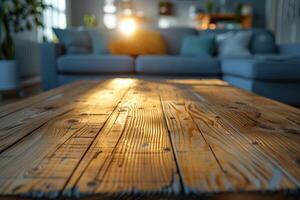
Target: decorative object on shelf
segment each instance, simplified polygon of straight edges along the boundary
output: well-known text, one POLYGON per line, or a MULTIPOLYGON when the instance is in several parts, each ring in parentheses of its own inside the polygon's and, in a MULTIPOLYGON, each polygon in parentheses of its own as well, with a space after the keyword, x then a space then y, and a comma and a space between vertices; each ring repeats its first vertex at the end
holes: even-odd
MULTIPOLYGON (((196 28, 200 30, 211 29, 239 29, 241 28, 248 29, 252 28, 253 16, 253 6, 249 4, 239 4, 235 7, 235 11, 231 12, 215 12, 213 0, 208 0, 205 5, 206 7, 206 13, 198 13, 195 19, 196 23, 196 28)), ((222 0, 220 3, 221 6, 227 4, 227 0, 222 0)))
POLYGON ((1 0, 0 11, 0 71, 1 75, 6 77, 1 77, 0 88, 2 90, 6 90, 17 88, 18 86, 16 79, 18 79, 16 62, 15 59, 15 51, 13 39, 13 34, 22 32, 28 30, 32 30, 33 27, 43 27, 42 18, 43 11, 48 7, 42 0, 32 0, 28 1, 14 0, 15 1, 7 0, 1 0))
POLYGON ((173 3, 165 0, 164 1, 160 1, 159 4, 159 15, 166 16, 172 16, 173 14, 173 3))
POLYGON ((134 4, 132 0, 121 0, 120 3, 120 15, 123 16, 133 16, 135 13, 135 9, 134 4))
POLYGON ((229 12, 228 7, 228 0, 220 0, 219 7, 219 12, 224 13, 228 13, 229 12))
POLYGON ((91 27, 89 28, 97 27, 98 23, 97 24, 97 19, 95 15, 84 15, 84 23, 86 27, 91 27))
POLYGON ((207 13, 211 13, 210 14, 214 12, 215 6, 215 4, 213 0, 207 0, 207 2, 205 4, 205 8, 207 13))
POLYGON ((189 13, 189 17, 190 19, 194 19, 196 17, 197 13, 197 7, 195 5, 191 5, 189 8, 188 13, 189 13))
POLYGON ((238 4, 236 10, 236 19, 237 23, 238 23, 242 24, 244 28, 251 28, 252 24, 253 13, 253 9, 252 5, 248 4, 238 4))
POLYGON ((198 24, 196 28, 200 30, 211 29, 237 29, 242 28, 247 29, 252 28, 253 15, 239 16, 237 14, 231 13, 216 13, 214 14, 198 14, 195 20, 199 23, 198 24))
POLYGON ((241 12, 242 16, 253 15, 253 6, 249 4, 243 4, 241 10, 241 12))

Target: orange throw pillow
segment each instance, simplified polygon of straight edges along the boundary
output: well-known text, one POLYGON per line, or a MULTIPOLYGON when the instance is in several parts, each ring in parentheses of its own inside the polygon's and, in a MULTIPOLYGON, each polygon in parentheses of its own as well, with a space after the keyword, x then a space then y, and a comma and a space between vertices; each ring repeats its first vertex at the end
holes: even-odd
POLYGON ((125 36, 117 40, 111 41, 109 43, 109 49, 112 54, 123 54, 135 56, 148 54, 149 55, 153 54, 160 55, 166 54, 166 45, 164 40, 160 34, 159 32, 146 30, 138 30, 131 36, 125 36))

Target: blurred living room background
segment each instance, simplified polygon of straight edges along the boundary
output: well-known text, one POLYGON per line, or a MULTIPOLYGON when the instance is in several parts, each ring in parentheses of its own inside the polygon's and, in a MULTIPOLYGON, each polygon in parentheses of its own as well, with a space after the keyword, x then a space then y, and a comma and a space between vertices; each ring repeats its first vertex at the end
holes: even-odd
MULTIPOLYGON (((15 51, 16 70, 8 70, 4 67, 0 69, 0 78, 5 80, 10 76, 15 76, 9 79, 12 83, 5 89, 5 83, 0 82, 0 88, 2 95, 2 104, 10 101, 11 97, 25 97, 42 90, 41 65, 41 44, 45 42, 57 42, 58 40, 52 29, 57 28, 63 29, 71 27, 97 27, 124 32, 124 33, 132 31, 136 26, 145 27, 158 27, 161 29, 168 29, 174 27, 189 27, 200 31, 204 30, 227 29, 231 30, 248 29, 269 29, 275 36, 277 44, 300 43, 300 0, 45 0, 42 2, 49 6, 42 10, 41 24, 42 22, 44 27, 37 27, 36 24, 23 31, 13 35, 15 51), (129 21, 127 17, 131 17, 129 21)), ((0 36, 3 35, 3 28, 1 28, 0 36)))

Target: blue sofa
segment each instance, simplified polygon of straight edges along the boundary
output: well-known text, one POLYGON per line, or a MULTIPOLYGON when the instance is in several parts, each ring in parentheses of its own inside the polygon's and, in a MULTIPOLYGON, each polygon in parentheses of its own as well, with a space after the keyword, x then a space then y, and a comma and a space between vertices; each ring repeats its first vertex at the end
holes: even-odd
POLYGON ((108 54, 98 55, 92 53, 88 54, 77 54, 69 55, 65 53, 64 46, 60 44, 48 43, 42 43, 41 60, 43 87, 46 90, 77 80, 95 78, 100 79, 109 76, 121 76, 125 77, 130 76, 166 76, 204 78, 222 78, 234 86, 277 100, 293 105, 300 106, 300 44, 283 45, 279 46, 275 45, 275 40, 273 35, 270 31, 263 29, 254 29, 249 47, 253 55, 253 58, 220 58, 216 55, 212 57, 181 56, 180 51, 182 40, 187 36, 192 36, 204 34, 216 35, 225 31, 203 31, 199 32, 190 28, 170 28, 168 29, 156 29, 160 32, 166 43, 168 55, 145 55, 134 58, 124 55, 112 55, 108 54))

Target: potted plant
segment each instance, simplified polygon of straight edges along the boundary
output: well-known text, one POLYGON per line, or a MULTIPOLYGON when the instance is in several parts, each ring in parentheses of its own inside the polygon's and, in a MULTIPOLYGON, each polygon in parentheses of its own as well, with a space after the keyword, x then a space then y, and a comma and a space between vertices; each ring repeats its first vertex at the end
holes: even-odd
POLYGON ((205 4, 206 12, 210 14, 212 14, 214 10, 215 5, 213 0, 207 0, 207 2, 205 4))
POLYGON ((43 26, 42 19, 43 10, 47 8, 47 4, 44 4, 42 0, 1 0, 0 9, 0 90, 8 90, 17 88, 18 84, 18 77, 17 68, 15 60, 15 51, 14 47, 13 36, 18 33, 35 28, 43 26))

